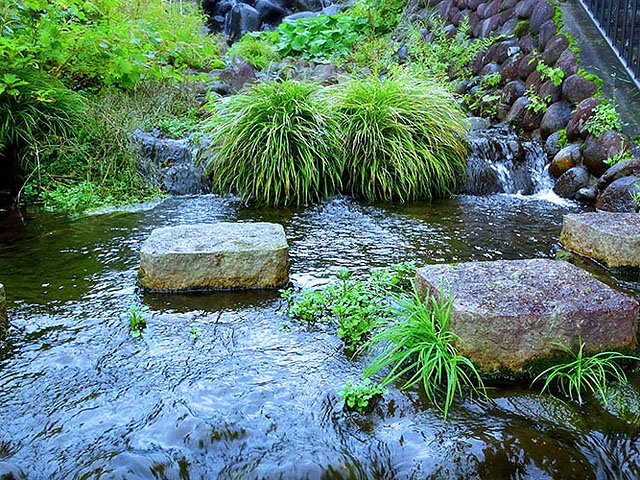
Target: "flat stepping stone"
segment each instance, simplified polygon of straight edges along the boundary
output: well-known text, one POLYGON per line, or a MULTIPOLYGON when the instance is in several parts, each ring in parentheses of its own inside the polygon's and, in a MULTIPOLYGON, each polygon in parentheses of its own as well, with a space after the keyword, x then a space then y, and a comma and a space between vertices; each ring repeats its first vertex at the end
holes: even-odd
POLYGON ((158 291, 182 291, 189 290, 278 288, 287 284, 289 263, 288 246, 284 230, 281 225, 269 223, 218 223, 186 225, 156 229, 143 244, 140 252, 141 264, 141 284, 148 289, 158 291))
POLYGON ((588 351, 594 352, 635 346, 639 306, 634 299, 609 287, 579 268, 567 262, 546 259, 460 263, 456 265, 433 265, 418 269, 416 275, 416 284, 422 299, 430 292, 439 298, 443 283, 445 298, 449 298, 449 291, 454 298, 449 328, 459 336, 457 343, 460 352, 468 357, 485 371, 502 370, 521 371, 531 362, 549 357, 561 352, 556 343, 563 344, 575 349, 581 337, 588 351))
POLYGON ((7 322, 8 321, 7 306, 6 300, 5 289, 4 285, 0 283, 0 325, 7 322))
POLYGON ((596 213, 570 214, 563 216, 563 225, 560 240, 566 249, 584 256, 604 262, 610 267, 640 267, 640 214, 630 213, 594 212, 596 213))

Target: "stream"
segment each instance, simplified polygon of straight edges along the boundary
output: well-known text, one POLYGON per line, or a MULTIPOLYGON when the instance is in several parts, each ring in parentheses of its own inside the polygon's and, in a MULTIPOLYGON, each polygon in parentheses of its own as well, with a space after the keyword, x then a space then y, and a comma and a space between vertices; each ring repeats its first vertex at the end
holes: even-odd
MULTIPOLYGON (((137 288, 138 248, 154 228, 187 223, 230 221, 269 221, 283 224, 290 244, 292 281, 298 288, 322 285, 343 266, 364 275, 371 268, 414 259, 419 264, 554 256, 563 214, 581 210, 578 206, 513 195, 459 196, 439 202, 404 205, 367 205, 342 197, 308 208, 259 210, 245 207, 237 198, 210 196, 171 197, 151 209, 72 218, 44 212, 0 213, 0 279, 6 286, 12 327, 7 345, 0 352, 0 479, 496 479, 500 478, 637 479, 640 471, 640 374, 631 374, 631 385, 619 389, 607 408, 594 398, 583 407, 521 386, 500 386, 490 390, 490 400, 470 399, 455 404, 447 420, 415 390, 393 389, 369 416, 344 413, 338 394, 347 380, 359 378, 367 358, 348 359, 342 351, 342 343, 330 329, 310 329, 286 320, 277 292, 262 291, 197 294, 145 294, 137 288), (132 305, 148 305, 148 326, 140 340, 129 336, 127 310, 132 305), (194 326, 200 333, 195 341, 189 333, 194 326)), ((640 299, 638 277, 611 274, 591 262, 584 265, 598 277, 640 299)))

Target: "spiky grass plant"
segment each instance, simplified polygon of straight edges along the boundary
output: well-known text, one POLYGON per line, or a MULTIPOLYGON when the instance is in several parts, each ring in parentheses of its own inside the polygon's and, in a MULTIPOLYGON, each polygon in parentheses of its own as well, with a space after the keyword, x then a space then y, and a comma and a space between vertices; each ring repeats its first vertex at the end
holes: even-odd
POLYGON ((582 396, 585 391, 600 395, 606 406, 608 402, 607 391, 607 384, 610 379, 622 383, 627 383, 626 373, 615 362, 621 360, 640 360, 636 357, 625 355, 618 352, 603 352, 588 356, 585 351, 585 343, 580 340, 577 352, 565 345, 555 344, 568 354, 569 359, 545 370, 533 380, 532 385, 540 380, 546 379, 541 392, 548 391, 554 384, 566 396, 572 400, 576 399, 579 403, 583 403, 582 396))
POLYGON ((382 351, 365 370, 364 377, 369 377, 382 370, 391 368, 380 385, 384 386, 397 381, 403 381, 402 388, 406 389, 418 384, 422 385, 428 400, 442 411, 445 419, 456 396, 462 395, 465 388, 474 393, 485 395, 485 388, 479 373, 471 361, 459 353, 453 343, 458 338, 449 328, 453 299, 450 294, 446 300, 442 290, 439 301, 434 296, 424 303, 415 291, 413 297, 406 297, 398 302, 393 319, 378 326, 374 335, 367 344, 368 349, 382 348, 382 351))
POLYGON ((335 152, 337 125, 326 100, 320 95, 316 84, 286 80, 281 82, 263 82, 248 87, 244 92, 221 101, 211 121, 211 132, 215 141, 208 166, 216 188, 223 193, 239 193, 244 201, 262 205, 304 205, 335 193, 341 186, 341 164, 335 152))
POLYGON ((355 78, 345 84, 335 88, 335 107, 341 116, 340 134, 345 168, 346 185, 351 194, 369 201, 407 201, 445 196, 449 194, 460 172, 465 171, 467 151, 464 113, 445 89, 426 79, 405 71, 398 70, 381 79, 377 74, 369 75, 363 79, 355 78))
POLYGON ((228 51, 228 56, 231 58, 240 57, 246 60, 255 68, 261 70, 265 68, 270 64, 278 60, 279 56, 276 47, 269 42, 268 39, 249 33, 243 36, 240 41, 236 42, 228 51))

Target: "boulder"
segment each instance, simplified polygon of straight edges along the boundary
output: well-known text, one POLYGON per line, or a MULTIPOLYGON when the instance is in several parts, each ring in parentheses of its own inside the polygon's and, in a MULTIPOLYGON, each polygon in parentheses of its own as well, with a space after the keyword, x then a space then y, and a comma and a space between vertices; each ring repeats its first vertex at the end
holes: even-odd
POLYGON ((566 101, 561 101, 550 105, 544 114, 540 126, 542 138, 545 139, 551 134, 565 127, 567 124, 571 116, 571 107, 566 101))
POLYGON ((593 185, 581 189, 576 193, 575 198, 577 201, 590 204, 596 201, 598 192, 597 185, 593 183, 593 185))
POLYGON ((560 34, 552 37, 546 45, 545 49, 544 47, 543 58, 544 62, 548 65, 554 65, 560 57, 563 52, 569 47, 569 41, 565 35, 560 34))
POLYGON ((8 320, 7 307, 5 291, 4 285, 0 283, 0 325, 7 322, 8 320))
POLYGON ((586 188, 589 184, 590 180, 590 176, 587 170, 582 166, 576 166, 571 168, 561 175, 554 185, 553 190, 556 194, 563 198, 574 199, 576 195, 582 188, 586 188))
POLYGON ((560 240, 565 248, 578 254, 604 262, 610 267, 620 267, 627 266, 640 267, 640 215, 635 213, 622 213, 597 212, 593 213, 569 214, 564 216, 560 240))
POLYGON ((246 33, 259 30, 262 22, 260 14, 256 9, 249 5, 244 3, 238 3, 232 7, 226 15, 225 19, 224 32, 228 41, 233 42, 237 41, 246 33))
POLYGON ((434 265, 418 269, 416 275, 416 286, 422 299, 428 295, 453 297, 450 328, 458 337, 456 345, 460 352, 485 371, 506 370, 522 372, 532 362, 549 358, 561 352, 560 343, 575 349, 581 338, 589 352, 594 352, 635 346, 639 304, 634 299, 609 287, 579 268, 567 262, 548 259, 534 259, 462 263, 455 265, 434 265))
POLYGON ((230 85, 233 90, 238 91, 242 89, 246 84, 254 82, 257 78, 255 70, 250 63, 244 60, 239 57, 235 57, 232 61, 230 65, 219 73, 220 81, 225 84, 230 85))
POLYGON ((560 145, 560 132, 554 132, 549 136, 545 142, 544 148, 548 158, 553 159, 559 152, 561 150, 560 145))
POLYGON ((277 224, 263 223, 219 223, 187 225, 155 229, 142 246, 140 254, 141 262, 141 283, 143 287, 156 291, 183 291, 188 290, 277 288, 288 284, 288 268, 289 264, 288 247, 283 227, 277 224))
POLYGON ((562 69, 565 75, 565 78, 577 73, 578 69, 578 61, 575 53, 571 49, 567 49, 560 55, 554 67, 562 69))
POLYGON ((545 46, 556 33, 557 29, 555 22, 551 19, 543 23, 540 27, 540 31, 538 37, 538 43, 541 50, 545 50, 545 46))
POLYGON ((515 100, 525 94, 525 88, 523 82, 519 80, 513 80, 506 84, 502 90, 501 102, 507 105, 512 105, 515 100))
POLYGON ((631 159, 621 161, 610 167, 600 178, 598 182, 598 189, 602 191, 604 190, 614 181, 624 177, 633 176, 640 177, 640 158, 633 158, 631 159))
POLYGON ((585 165, 593 176, 599 177, 605 173, 610 166, 605 161, 625 151, 629 144, 626 136, 619 132, 612 130, 607 130, 597 137, 589 135, 586 140, 583 147, 583 157, 585 165))
POLYGON ((586 79, 578 73, 571 75, 564 80, 563 87, 563 94, 568 101, 572 104, 578 104, 583 100, 593 95, 598 90, 598 86, 593 82, 586 79))
POLYGON ((537 3, 532 11, 530 20, 529 29, 530 33, 534 34, 538 34, 542 25, 549 20, 553 18, 555 12, 552 4, 546 0, 542 0, 537 3))
POLYGON ((517 126, 521 125, 522 122, 525 115, 528 110, 527 107, 529 105, 529 101, 525 96, 517 98, 503 121, 507 124, 512 124, 517 126))
POLYGON ((638 209, 638 205, 635 200, 635 196, 640 194, 640 177, 632 176, 628 176, 617 179, 607 186, 605 190, 601 192, 596 201, 596 209, 609 212, 636 212, 638 209))
POLYGON ((299 11, 304 11, 317 12, 323 10, 323 4, 322 0, 294 0, 294 8, 299 11))
POLYGON ((585 139, 588 134, 586 126, 587 121, 592 115, 595 108, 602 103, 602 99, 590 97, 582 101, 578 104, 569 121, 566 131, 568 140, 573 140, 580 138, 585 139))
POLYGON ((257 0, 255 4, 255 9, 258 11, 263 22, 270 24, 276 24, 280 22, 287 14, 287 10, 279 5, 275 4, 269 0, 257 0))
POLYGON ((558 178, 570 169, 578 165, 581 158, 580 146, 577 144, 572 144, 560 150, 554 157, 549 168, 549 173, 553 178, 558 178))

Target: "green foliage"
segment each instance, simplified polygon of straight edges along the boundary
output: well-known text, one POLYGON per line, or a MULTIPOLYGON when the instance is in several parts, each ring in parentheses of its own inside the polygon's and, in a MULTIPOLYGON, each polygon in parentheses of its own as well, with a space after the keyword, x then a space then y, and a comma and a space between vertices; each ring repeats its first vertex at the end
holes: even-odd
MULTIPOLYGON (((552 67, 546 64, 540 59, 539 60, 536 69, 540 73, 543 80, 547 79, 551 81, 556 87, 561 85, 565 76, 564 72, 561 68, 557 67, 552 67)), ((534 61, 534 59, 531 60, 534 61)))
POLYGON ((194 342, 198 340, 200 333, 199 329, 195 327, 192 327, 189 333, 191 337, 194 342))
POLYGON ((265 82, 250 86, 243 93, 224 99, 218 104, 210 125, 212 137, 218 141, 212 146, 215 150, 214 160, 208 165, 215 187, 224 192, 238 192, 245 201, 263 205, 302 205, 319 200, 335 193, 340 187, 342 166, 335 154, 337 124, 328 103, 319 93, 317 84, 286 80, 282 82, 265 82))
POLYGON ((637 190, 636 192, 632 193, 632 197, 636 205, 636 210, 640 212, 640 182, 638 182, 634 184, 637 190))
POLYGON ((279 48, 281 56, 298 55, 310 60, 324 60, 341 57, 349 53, 355 43, 361 39, 367 28, 367 23, 366 19, 340 14, 328 16, 323 15, 283 22, 277 29, 280 40, 279 48))
POLYGON ((354 79, 334 89, 334 108, 340 116, 340 136, 342 143, 341 155, 344 163, 346 188, 353 195, 371 201, 379 200, 404 202, 417 199, 437 197, 449 194, 459 172, 464 170, 467 151, 464 114, 446 90, 430 81, 405 71, 396 71, 381 79, 373 73, 362 79, 354 79))
POLYGON ((348 62, 352 62, 359 66, 369 68, 374 71, 383 72, 388 71, 396 62, 393 53, 397 47, 393 42, 389 35, 376 35, 363 38, 354 45, 352 51, 347 60, 348 62))
POLYGON ((383 348, 381 352, 365 370, 364 376, 368 377, 390 367, 390 371, 382 382, 382 387, 402 379, 404 389, 420 384, 423 388, 427 398, 443 412, 445 420, 456 396, 463 394, 463 389, 467 388, 471 393, 485 394, 484 386, 480 375, 471 361, 458 353, 453 343, 457 337, 449 328, 453 298, 450 293, 448 299, 444 300, 444 290, 440 290, 441 302, 432 297, 424 304, 415 291, 413 298, 407 297, 398 299, 391 319, 382 321, 376 326, 374 335, 366 345, 371 349, 383 348))
POLYGON ((567 361, 553 366, 545 370, 533 380, 532 385, 541 379, 546 379, 541 392, 549 390, 552 384, 556 385, 563 394, 572 400, 576 399, 582 404, 582 394, 587 391, 600 395, 606 405, 608 400, 607 391, 607 383, 610 378, 623 384, 627 381, 625 373, 615 362, 621 360, 640 360, 634 357, 615 352, 603 352, 588 356, 584 350, 585 344, 580 339, 577 353, 565 345, 557 344, 569 357, 567 361))
POLYGON ((527 108, 537 114, 546 112, 547 109, 551 103, 551 97, 548 95, 544 97, 540 97, 533 89, 528 89, 525 93, 526 97, 529 101, 527 108))
POLYGON ((430 20, 429 27, 431 38, 429 42, 425 42, 422 36, 422 29, 417 26, 412 26, 407 47, 411 60, 419 72, 428 74, 448 82, 450 70, 454 72, 457 78, 471 78, 471 73, 469 66, 479 52, 486 50, 493 44, 505 37, 502 36, 493 36, 482 39, 472 39, 470 33, 470 26, 466 16, 459 26, 454 37, 450 38, 444 27, 443 21, 435 17, 430 20))
POLYGON ((0 44, 0 71, 15 73, 28 66, 65 78, 70 84, 86 86, 103 84, 131 88, 144 79, 161 80, 167 78, 178 78, 185 67, 209 68, 218 55, 218 48, 214 38, 203 35, 203 19, 197 9, 187 2, 180 11, 177 5, 161 0, 95 0, 91 2, 80 0, 19 0, 15 2, 5 2, 0 8, 0 26, 2 33, 0 44))
POLYGON ((495 72, 491 74, 485 75, 481 78, 481 82, 480 82, 483 87, 489 87, 489 88, 498 86, 500 83, 502 78, 500 73, 499 72, 495 72))
POLYGON ((558 130, 558 146, 561 150, 562 149, 569 145, 569 141, 568 141, 566 128, 565 128, 558 130))
POLYGON ((600 88, 604 85, 604 81, 601 77, 597 75, 587 71, 582 68, 580 68, 577 73, 586 79, 586 80, 590 81, 594 83, 600 88))
POLYGON ((156 122, 154 126, 159 129, 164 136, 178 139, 183 138, 188 134, 197 131, 200 127, 200 121, 198 118, 198 111, 195 107, 189 112, 188 116, 182 117, 171 117, 161 118, 156 122))
POLYGON ((367 19, 367 21, 372 31, 377 34, 384 34, 390 32, 398 25, 402 18, 403 13, 408 0, 359 0, 353 10, 354 15, 367 19))
POLYGON ((514 31, 514 33, 518 39, 523 37, 528 33, 529 29, 530 22, 527 20, 520 20, 516 25, 514 31))
POLYGON ((376 398, 387 394, 388 390, 384 389, 382 386, 374 384, 369 378, 355 382, 351 381, 347 382, 344 388, 340 393, 344 406, 349 409, 364 413, 369 407, 371 403, 370 402, 376 398))
POLYGON ((594 108, 591 116, 590 116, 585 124, 586 130, 591 134, 597 137, 608 130, 613 130, 620 131, 622 127, 615 105, 609 101, 603 100, 602 103, 594 108))
POLYGON ((281 291, 282 297, 286 302, 289 316, 298 321, 314 323, 316 322, 333 323, 337 326, 338 337, 343 341, 347 350, 353 351, 363 344, 375 323, 389 314, 389 302, 391 294, 404 292, 410 287, 415 268, 414 261, 392 265, 389 269, 374 269, 366 280, 356 280, 345 268, 337 274, 334 283, 318 291, 303 290, 297 300, 292 289, 281 291))
POLYGON ((265 68, 273 62, 277 61, 280 57, 275 44, 269 42, 267 36, 250 33, 244 35, 241 39, 232 46, 227 53, 230 58, 239 57, 247 61, 255 68, 261 70, 265 68))
POLYGON ((142 316, 148 312, 148 308, 146 307, 131 306, 129 310, 129 325, 130 333, 133 338, 138 338, 142 336, 143 331, 147 325, 147 320, 142 316))
POLYGON ((632 156, 629 151, 625 151, 617 154, 612 157, 608 158, 604 160, 604 163, 610 166, 612 166, 622 161, 627 160, 632 158, 632 156))

